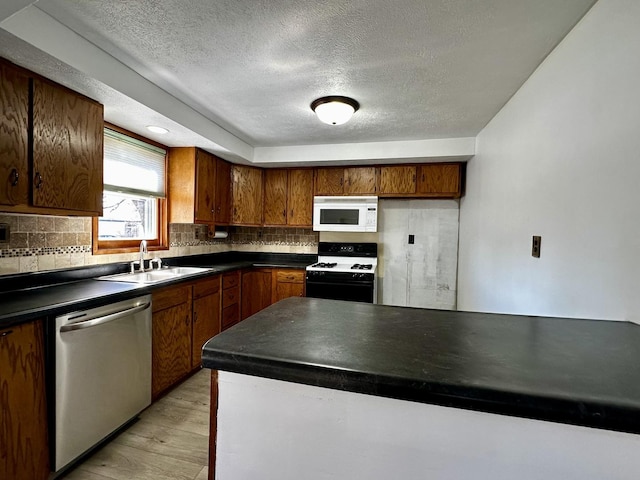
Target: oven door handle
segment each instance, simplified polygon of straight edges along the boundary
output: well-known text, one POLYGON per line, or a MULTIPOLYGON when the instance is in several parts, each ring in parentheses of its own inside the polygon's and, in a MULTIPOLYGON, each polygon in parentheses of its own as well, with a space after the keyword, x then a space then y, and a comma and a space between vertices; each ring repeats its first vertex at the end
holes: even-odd
POLYGON ((66 325, 60 327, 60 333, 89 328, 94 327, 120 319, 126 316, 132 315, 150 308, 151 302, 131 308, 129 308, 103 316, 66 325))
POLYGON ((334 281, 314 281, 316 280, 311 281, 307 280, 306 285, 319 286, 329 286, 333 287, 346 286, 369 286, 374 284, 374 280, 357 280, 348 282, 334 281))

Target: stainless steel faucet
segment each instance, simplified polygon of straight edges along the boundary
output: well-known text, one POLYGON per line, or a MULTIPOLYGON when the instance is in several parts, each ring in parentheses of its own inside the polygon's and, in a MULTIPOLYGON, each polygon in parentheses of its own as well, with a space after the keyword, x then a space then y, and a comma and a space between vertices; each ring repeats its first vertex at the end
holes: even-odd
POLYGON ((140 271, 143 272, 145 271, 144 262, 144 254, 148 253, 147 246, 147 242, 146 240, 142 240, 140 244, 140 271))

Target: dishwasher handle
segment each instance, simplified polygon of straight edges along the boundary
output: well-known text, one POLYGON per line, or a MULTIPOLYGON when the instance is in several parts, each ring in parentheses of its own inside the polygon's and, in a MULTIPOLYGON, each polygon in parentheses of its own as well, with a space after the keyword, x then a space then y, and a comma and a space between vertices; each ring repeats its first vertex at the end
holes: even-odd
POLYGON ((59 328, 61 333, 93 327, 117 320, 126 316, 140 312, 150 308, 151 302, 144 303, 145 304, 123 310, 100 317, 78 322, 68 325, 64 325, 59 328))

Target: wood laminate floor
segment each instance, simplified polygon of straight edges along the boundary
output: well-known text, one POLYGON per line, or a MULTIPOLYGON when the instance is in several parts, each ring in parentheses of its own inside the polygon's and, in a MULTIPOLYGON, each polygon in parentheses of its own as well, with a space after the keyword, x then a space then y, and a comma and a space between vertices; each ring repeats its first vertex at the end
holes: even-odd
POLYGON ((208 445, 209 435, 210 370, 203 369, 152 405, 140 415, 140 419, 62 478, 65 480, 207 480, 208 445))

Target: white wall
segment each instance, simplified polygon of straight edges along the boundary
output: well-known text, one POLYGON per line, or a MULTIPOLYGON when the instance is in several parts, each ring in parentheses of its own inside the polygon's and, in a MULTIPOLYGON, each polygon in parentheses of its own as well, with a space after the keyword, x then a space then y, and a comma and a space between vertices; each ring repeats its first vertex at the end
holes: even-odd
POLYGON ((637 0, 600 0, 482 132, 477 139, 477 155, 469 162, 466 195, 461 202, 459 262, 458 309, 468 310, 611 319, 635 319, 640 318, 640 130, 640 4, 637 0), (542 235, 542 253, 539 259, 531 258, 531 235, 542 235))

